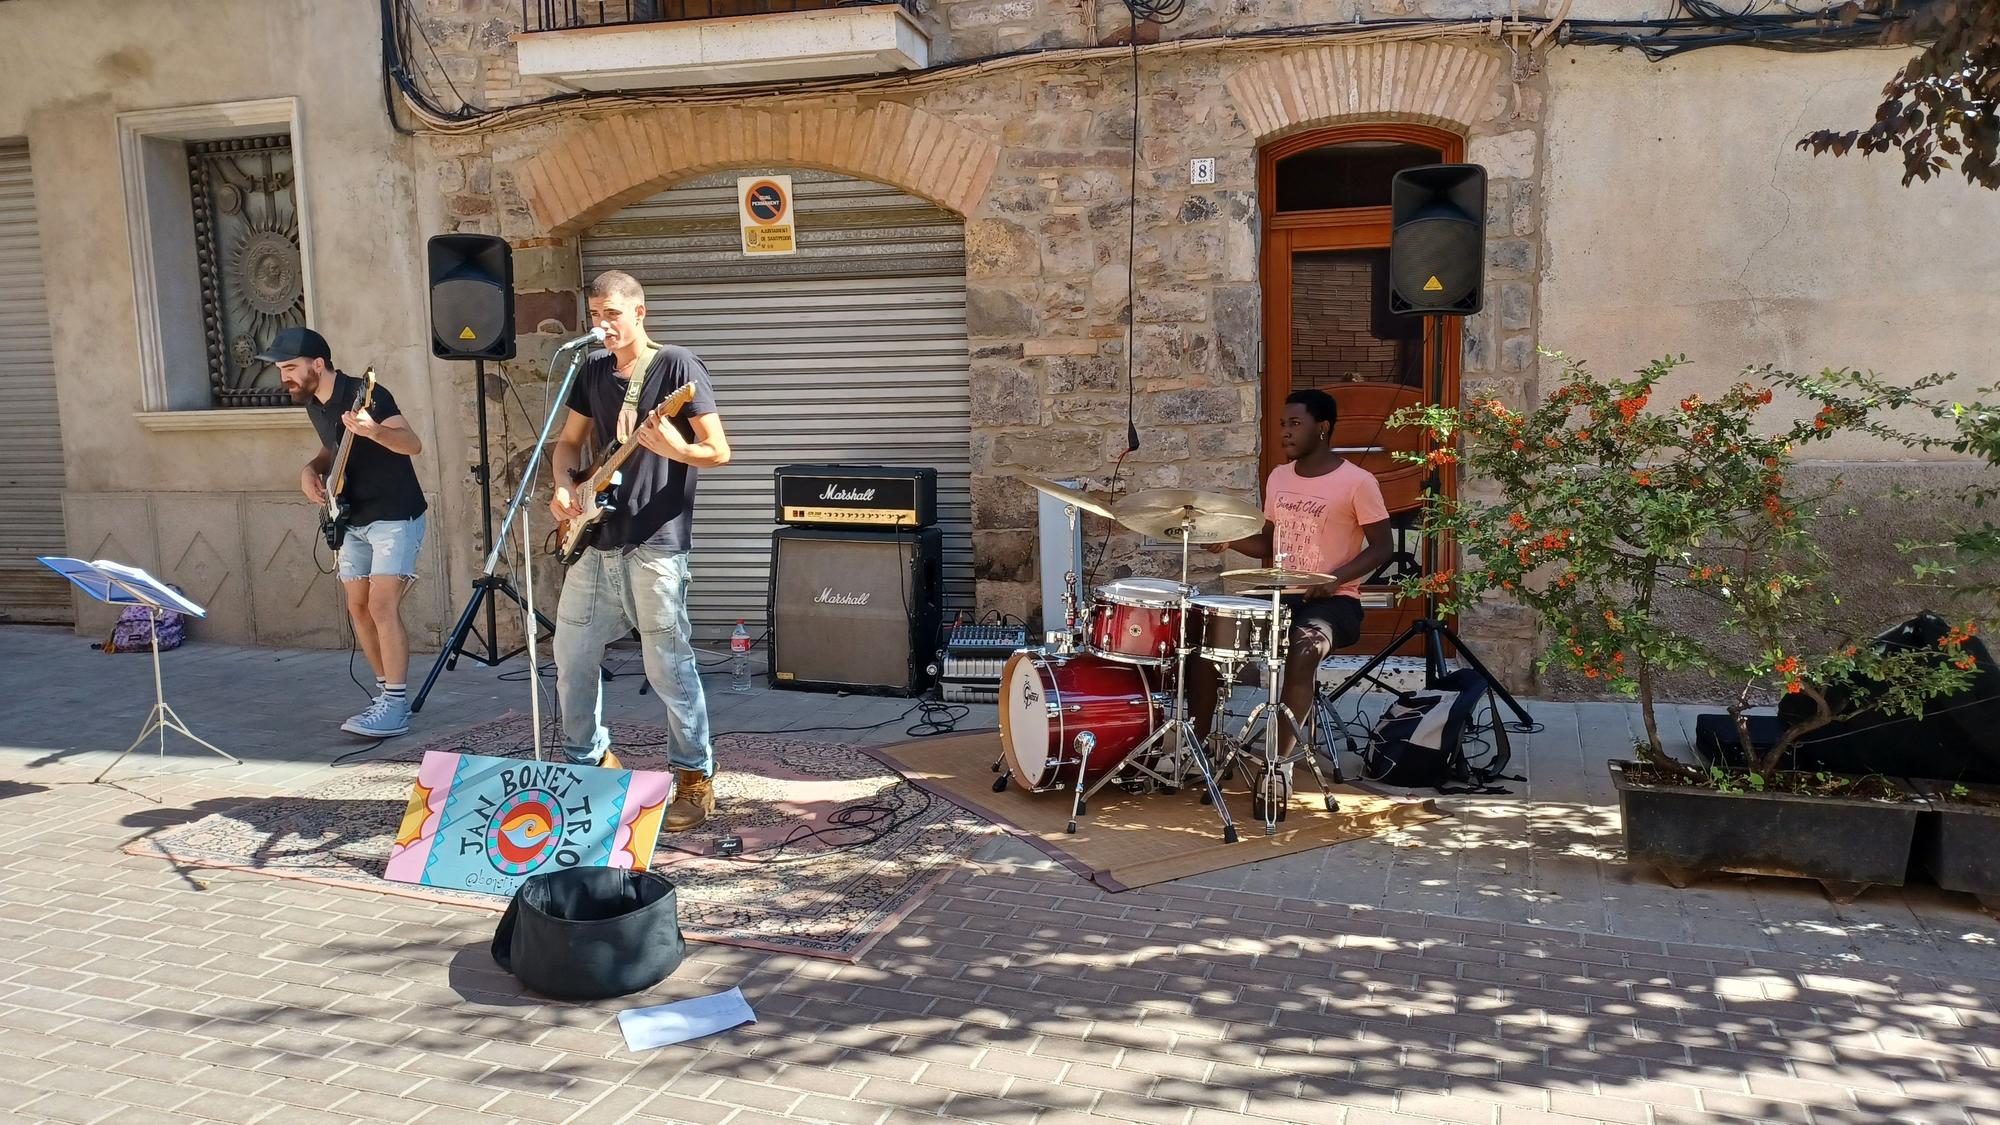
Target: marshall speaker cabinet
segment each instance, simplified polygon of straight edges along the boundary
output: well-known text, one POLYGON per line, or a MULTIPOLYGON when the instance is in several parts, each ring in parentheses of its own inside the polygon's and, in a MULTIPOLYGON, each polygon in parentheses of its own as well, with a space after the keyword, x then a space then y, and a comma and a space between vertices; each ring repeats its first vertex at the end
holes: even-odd
POLYGON ((775 469, 775 519, 781 526, 902 527, 928 528, 936 525, 936 472, 933 468, 835 465, 788 465, 775 469))
POLYGON ((915 696, 930 688, 929 664, 936 647, 941 621, 942 583, 942 530, 936 527, 867 530, 825 527, 781 527, 774 532, 769 601, 771 681, 775 688, 915 696))

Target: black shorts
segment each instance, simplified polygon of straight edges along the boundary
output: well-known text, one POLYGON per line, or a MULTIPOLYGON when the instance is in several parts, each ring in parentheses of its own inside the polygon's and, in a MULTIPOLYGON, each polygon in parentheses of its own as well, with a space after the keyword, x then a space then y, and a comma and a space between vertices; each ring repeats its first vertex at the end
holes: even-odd
POLYGON ((1352 646, 1359 641, 1364 613, 1362 604, 1356 597, 1336 596, 1294 602, 1290 608, 1292 629, 1313 629, 1327 638, 1331 646, 1330 651, 1338 651, 1352 646))

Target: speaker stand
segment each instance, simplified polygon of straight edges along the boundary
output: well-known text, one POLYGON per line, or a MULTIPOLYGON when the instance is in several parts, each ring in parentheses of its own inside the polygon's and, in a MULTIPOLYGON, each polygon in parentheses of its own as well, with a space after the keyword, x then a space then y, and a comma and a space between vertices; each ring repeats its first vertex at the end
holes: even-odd
MULTIPOLYGON (((1434 688, 1447 673, 1443 644, 1449 642, 1461 661, 1476 670, 1488 682, 1491 692, 1515 714, 1522 730, 1534 724, 1530 715, 1449 625, 1439 620, 1435 592, 1425 592, 1423 614, 1323 698, 1329 705, 1361 682, 1412 639, 1423 638, 1426 686, 1434 688)), ((1443 357, 1443 314, 1426 314, 1426 351, 1431 374, 1427 382, 1425 401, 1434 405, 1442 401, 1443 357)), ((1418 521, 1423 575, 1437 574, 1437 540, 1427 521, 1418 521)), ((1434 462, 1424 484, 1427 495, 1440 493, 1441 477, 1434 462)))

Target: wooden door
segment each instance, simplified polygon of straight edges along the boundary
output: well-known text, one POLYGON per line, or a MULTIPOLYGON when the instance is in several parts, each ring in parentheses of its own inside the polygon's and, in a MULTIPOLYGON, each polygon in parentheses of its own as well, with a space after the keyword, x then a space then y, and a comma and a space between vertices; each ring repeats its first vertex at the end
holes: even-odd
MULTIPOLYGON (((1426 452, 1419 432, 1385 426, 1395 409, 1431 401, 1453 406, 1459 401, 1460 318, 1401 317, 1387 312, 1387 252, 1391 227, 1387 187, 1398 167, 1463 159, 1460 137, 1420 126, 1387 124, 1344 127, 1293 137, 1265 149, 1260 162, 1260 194, 1265 212, 1262 266, 1265 332, 1261 473, 1266 477, 1279 460, 1278 426, 1286 397, 1295 389, 1314 386, 1333 395, 1341 410, 1334 437, 1344 456, 1378 475, 1391 516, 1397 570, 1421 571, 1424 562, 1419 499, 1429 472, 1396 458, 1396 452, 1426 452)), ((1397 600, 1385 579, 1362 587, 1367 613, 1356 652, 1374 653, 1422 613, 1422 602, 1397 600)), ((1451 543, 1440 541, 1435 550, 1438 568, 1453 566, 1451 543)), ((1457 488, 1449 465, 1438 472, 1437 485, 1448 496, 1457 488)))

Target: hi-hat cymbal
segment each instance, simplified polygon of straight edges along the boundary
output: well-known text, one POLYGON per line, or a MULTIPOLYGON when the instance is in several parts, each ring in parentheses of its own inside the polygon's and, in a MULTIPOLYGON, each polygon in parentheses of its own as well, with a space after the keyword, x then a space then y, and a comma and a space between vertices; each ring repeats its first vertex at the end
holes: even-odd
POLYGON ((1183 489, 1153 489, 1134 494, 1119 501, 1113 507, 1114 517, 1124 526, 1154 538, 1179 540, 1185 527, 1188 542, 1196 544, 1225 543, 1253 535, 1262 530, 1265 520, 1263 512, 1253 505, 1218 493, 1183 489))
POLYGON ((1036 489, 1065 503, 1112 520, 1117 519, 1112 510, 1082 492, 1035 475, 1023 474, 1014 474, 1016 478, 1036 489))
POLYGON ((1232 570, 1223 572, 1223 579, 1239 579, 1247 589, 1258 589, 1268 592, 1275 588, 1282 592, 1298 592, 1313 587, 1339 581, 1334 575, 1275 567, 1232 570))

